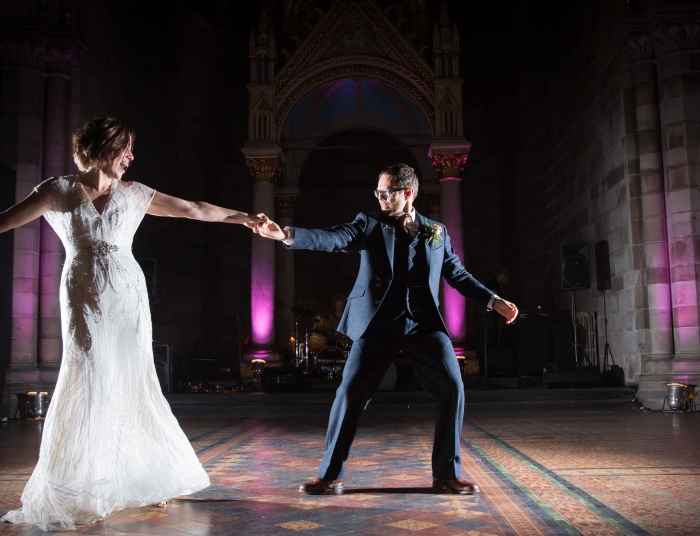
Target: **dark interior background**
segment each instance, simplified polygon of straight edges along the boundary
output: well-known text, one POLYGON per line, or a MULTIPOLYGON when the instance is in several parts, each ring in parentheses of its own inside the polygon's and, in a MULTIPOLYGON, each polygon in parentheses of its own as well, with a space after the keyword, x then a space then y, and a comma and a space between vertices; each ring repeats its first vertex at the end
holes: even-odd
MULTIPOLYGON (((525 311, 539 307, 555 312, 568 306, 569 297, 561 289, 558 270, 559 244, 593 228, 600 239, 611 229, 600 223, 608 216, 588 209, 604 191, 624 181, 622 154, 605 154, 607 140, 614 139, 622 111, 618 57, 620 44, 612 31, 627 7, 624 0, 594 0, 587 2, 556 2, 548 0, 446 0, 446 6, 461 35, 461 75, 464 80, 464 135, 473 145, 461 184, 466 266, 481 281, 493 277, 500 266, 508 267, 516 276, 503 293, 525 311)), ((252 27, 257 25, 263 2, 231 0, 98 0, 76 4, 75 24, 89 49, 81 59, 81 122, 110 114, 136 128, 135 162, 127 177, 179 197, 209 201, 246 211, 252 210, 252 181, 240 150, 248 137, 248 41, 252 27)), ((236 324, 241 317, 245 334, 250 322, 250 232, 243 227, 146 217, 137 235, 134 250, 137 257, 157 260, 154 340, 172 345, 176 380, 185 378, 191 355, 210 355, 235 365, 240 341, 236 324)), ((298 225, 323 226, 350 220, 360 210, 373 210, 377 203, 371 195, 379 168, 398 161, 412 162, 411 155, 390 137, 371 132, 350 132, 328 139, 306 161, 300 180, 301 198, 294 217, 298 225)), ((297 305, 328 311, 330 296, 350 289, 358 261, 355 256, 306 253, 297 256, 297 305)), ((264 0, 276 18, 281 15, 282 1, 264 0)), ((435 21, 442 2, 428 0, 430 20, 435 21)), ((578 302, 583 310, 596 295, 582 292, 578 302)), ((391 1, 377 0, 383 8, 391 1)))

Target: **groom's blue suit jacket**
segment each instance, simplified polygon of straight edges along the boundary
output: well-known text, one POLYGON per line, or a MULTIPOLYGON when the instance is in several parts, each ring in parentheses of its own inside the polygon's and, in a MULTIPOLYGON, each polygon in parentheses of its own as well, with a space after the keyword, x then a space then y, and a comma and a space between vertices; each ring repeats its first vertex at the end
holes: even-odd
MULTIPOLYGON (((361 256, 361 264, 358 276, 351 292, 344 313, 337 329, 355 341, 363 335, 382 304, 392 282, 394 257, 395 229, 382 214, 371 214, 359 213, 353 222, 323 229, 294 228, 294 241, 288 248, 336 252, 358 251, 361 256)), ((419 238, 425 241, 425 253, 428 258, 428 284, 437 311, 439 303, 438 295, 441 275, 455 290, 485 308, 493 294, 466 271, 450 244, 450 239, 444 225, 424 217, 416 212, 416 222, 419 226, 419 238), (426 223, 430 228, 435 224, 441 227, 440 240, 428 244, 428 238, 425 228, 426 223)), ((448 333, 444 320, 440 317, 444 332, 448 333)))

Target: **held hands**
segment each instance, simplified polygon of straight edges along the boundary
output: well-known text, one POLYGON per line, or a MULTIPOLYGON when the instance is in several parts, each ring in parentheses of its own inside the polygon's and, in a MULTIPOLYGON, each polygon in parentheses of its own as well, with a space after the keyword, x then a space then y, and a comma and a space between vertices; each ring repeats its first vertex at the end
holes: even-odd
POLYGON ((516 305, 503 299, 499 298, 493 301, 493 309, 501 315, 506 318, 506 323, 509 324, 514 321, 518 314, 518 310, 516 305))
POLYGON ((253 231, 263 237, 278 240, 284 240, 287 236, 284 230, 281 229, 279 225, 271 220, 263 214, 258 214, 262 219, 262 221, 251 227, 253 231))
POLYGON ((247 227, 253 229, 254 232, 256 232, 255 230, 258 225, 265 223, 269 221, 268 217, 264 213, 260 213, 255 215, 246 215, 246 220, 242 223, 247 227))

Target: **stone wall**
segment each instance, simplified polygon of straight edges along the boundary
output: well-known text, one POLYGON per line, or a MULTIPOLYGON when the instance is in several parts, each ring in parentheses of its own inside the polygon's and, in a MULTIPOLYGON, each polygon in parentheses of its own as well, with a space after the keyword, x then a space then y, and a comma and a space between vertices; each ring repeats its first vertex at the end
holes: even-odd
MULTIPOLYGON (((82 61, 81 122, 104 115, 113 115, 136 128, 135 162, 126 176, 170 195, 192 200, 201 200, 246 211, 252 210, 252 184, 239 149, 246 137, 247 111, 244 78, 247 71, 247 57, 232 53, 237 42, 232 34, 207 21, 185 5, 151 3, 91 2, 86 4, 86 43, 89 48, 82 61)), ((244 329, 249 322, 250 284, 249 264, 250 232, 245 227, 146 217, 135 238, 134 251, 137 258, 156 258, 157 298, 152 306, 154 341, 172 345, 176 378, 187 378, 188 361, 194 354, 222 358, 226 367, 237 364, 237 318, 240 314, 244 329)))
POLYGON ((523 280, 523 309, 541 306, 550 313, 569 308, 571 297, 561 286, 560 244, 577 240, 588 243, 593 287, 589 290, 577 292, 577 310, 603 314, 602 294, 596 290, 594 244, 600 240, 609 240, 613 288, 606 295, 611 348, 619 364, 626 366, 628 380, 633 381, 639 368, 635 318, 635 268, 632 262, 629 193, 625 170, 624 115, 620 82, 619 43, 608 33, 616 16, 615 3, 594 2, 558 11, 532 11, 519 21, 519 37, 514 44, 518 53, 518 124, 524 135, 518 148, 517 182, 519 193, 519 226, 523 280))
MULTIPOLYGON (((247 95, 245 84, 248 68, 245 46, 250 17, 227 20, 225 10, 206 11, 208 21, 193 9, 203 7, 195 1, 192 8, 183 2, 58 2, 51 0, 43 4, 6 3, 0 11, 3 49, 1 161, 18 176, 11 189, 18 201, 46 176, 75 172, 69 145, 70 134, 81 124, 94 117, 113 116, 136 128, 135 162, 124 179, 142 182, 157 190, 186 199, 202 200, 247 211, 252 210, 252 182, 239 149, 247 138, 247 95), (41 51, 62 36, 74 36, 73 50, 80 57, 56 75, 52 73, 77 57, 59 56, 50 61, 41 51), (32 66, 6 48, 28 38, 39 58, 32 66)), ((153 305, 154 341, 171 345, 175 380, 186 379, 192 354, 221 358, 225 367, 237 366, 239 335, 237 325, 240 318, 244 335, 250 328, 250 231, 240 226, 203 223, 146 216, 134 240, 134 256, 156 260, 156 301, 153 305)), ((51 388, 60 358, 60 336, 54 337, 58 318, 55 282, 60 271, 62 253, 47 225, 37 222, 7 235, 13 242, 12 369, 8 377, 14 391, 32 387, 51 388)))
POLYGON ((503 290, 506 297, 515 301, 523 312, 540 309, 551 314, 570 312, 571 294, 561 288, 560 245, 571 240, 589 243, 593 289, 577 292, 577 311, 598 312, 601 335, 603 311, 602 294, 596 290, 594 244, 601 239, 609 240, 614 286, 606 295, 611 346, 618 363, 626 367, 628 380, 633 382, 640 369, 635 312, 636 281, 631 237, 629 195, 626 172, 624 114, 622 99, 619 40, 609 34, 620 19, 620 8, 611 2, 596 2, 552 8, 545 3, 531 2, 505 12, 497 12, 497 5, 483 6, 474 18, 482 27, 474 32, 462 32, 472 49, 481 51, 463 58, 465 117, 465 136, 473 143, 470 159, 464 174, 464 199, 466 260, 475 275, 482 280, 494 275, 499 266, 506 266, 515 273, 515 280, 503 290))

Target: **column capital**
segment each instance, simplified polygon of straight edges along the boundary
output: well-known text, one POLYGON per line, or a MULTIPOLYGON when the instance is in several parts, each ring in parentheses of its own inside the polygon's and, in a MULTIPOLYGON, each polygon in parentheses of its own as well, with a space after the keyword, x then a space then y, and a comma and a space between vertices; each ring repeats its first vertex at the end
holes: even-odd
POLYGON ((700 48, 700 23, 696 22, 687 22, 677 23, 664 21, 654 26, 651 31, 652 45, 657 58, 662 55, 681 50, 696 50, 700 48))
POLYGON ((45 31, 44 29, 31 27, 23 28, 18 27, 7 29, 0 33, 0 64, 3 68, 20 67, 36 69, 50 75, 60 75, 69 79, 71 70, 79 66, 79 58, 88 49, 85 45, 69 27, 64 30, 56 31, 45 31))
POLYGON ((281 164, 278 158, 274 156, 267 157, 256 157, 246 158, 246 163, 255 183, 262 182, 266 182, 273 183, 277 182, 281 174, 282 168, 281 164))
POLYGON ((285 160, 283 150, 278 146, 246 144, 241 150, 246 159, 246 163, 255 183, 261 182, 278 183, 285 173, 282 164, 285 160))
POLYGON ((456 144, 439 144, 435 143, 431 144, 429 155, 431 159, 432 166, 435 168, 436 176, 439 180, 451 177, 458 178, 467 161, 471 146, 470 142, 456 144))
POLYGON ((638 29, 630 33, 623 44, 623 52, 627 54, 632 62, 647 60, 654 60, 671 53, 687 50, 700 50, 700 23, 693 21, 674 22, 670 21, 661 21, 643 29, 638 29))
POLYGON ((294 209, 298 201, 298 196, 297 192, 280 192, 275 194, 275 215, 277 219, 285 217, 292 218, 294 209))

